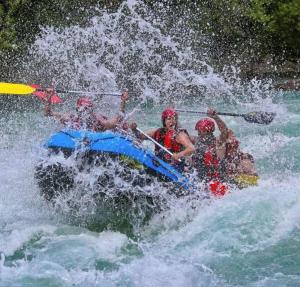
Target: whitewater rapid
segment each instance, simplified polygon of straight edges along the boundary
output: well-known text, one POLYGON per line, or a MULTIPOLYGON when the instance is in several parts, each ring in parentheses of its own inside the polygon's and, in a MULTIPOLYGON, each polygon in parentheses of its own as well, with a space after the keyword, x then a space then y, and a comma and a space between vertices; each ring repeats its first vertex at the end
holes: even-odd
MULTIPOLYGON (((137 1, 127 1, 119 10, 111 14, 104 13, 91 19, 87 27, 74 26, 60 31, 48 27, 32 46, 30 62, 23 63, 28 69, 22 74, 22 81, 51 85, 65 89, 118 92, 126 86, 133 95, 127 110, 137 107, 141 110, 131 117, 143 130, 160 126, 160 113, 166 105, 174 105, 181 108, 205 110, 212 105, 219 111, 246 112, 257 110, 276 112, 276 117, 269 126, 250 124, 240 118, 223 117, 229 127, 233 129, 241 143, 242 149, 254 155, 260 177, 259 185, 241 190, 234 190, 225 198, 206 201, 179 199, 172 202, 167 210, 153 216, 146 225, 136 225, 132 234, 109 225, 102 227, 85 224, 85 220, 71 221, 66 213, 56 210, 41 198, 34 176, 34 168, 43 153, 43 143, 55 131, 59 130, 59 124, 43 116, 43 105, 35 98, 22 98, 12 104, 7 96, 0 100, 6 104, 0 115, 0 286, 214 286, 240 286, 259 287, 300 285, 299 217, 300 203, 300 115, 300 93, 277 93, 271 89, 270 79, 242 81, 230 67, 232 73, 216 73, 211 65, 205 51, 196 49, 187 41, 176 41, 176 29, 168 31, 164 21, 153 23, 144 6, 137 1)), ((119 103, 108 98, 97 98, 97 109, 110 115, 114 113, 119 103)), ((180 114, 181 125, 194 135, 194 125, 198 118, 194 115, 180 114)), ((62 95, 65 101, 64 105, 54 107, 60 111, 68 111, 73 109, 76 99, 75 95, 62 95)))

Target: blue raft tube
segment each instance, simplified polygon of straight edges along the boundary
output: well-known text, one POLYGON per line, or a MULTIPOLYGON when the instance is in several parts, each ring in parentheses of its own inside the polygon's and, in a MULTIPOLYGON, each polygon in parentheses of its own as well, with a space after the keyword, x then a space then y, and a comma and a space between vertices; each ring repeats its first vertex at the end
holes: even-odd
MULTIPOLYGON (((146 174, 157 179, 162 182, 169 183, 176 189, 181 193, 187 193, 192 187, 187 177, 185 176, 172 166, 156 156, 153 152, 138 145, 133 138, 125 134, 110 131, 100 132, 66 129, 53 134, 44 146, 49 150, 49 156, 62 152, 66 158, 77 152, 86 156, 90 160, 86 160, 85 163, 90 163, 96 159, 99 165, 106 162, 108 157, 123 161, 131 161, 130 168, 137 166, 141 167, 146 174)), ((39 164, 36 168, 36 176, 39 185, 45 198, 50 200, 56 195, 66 189, 70 189, 74 183, 72 176, 75 172, 68 170, 67 172, 60 164, 49 166, 44 163, 39 164)))

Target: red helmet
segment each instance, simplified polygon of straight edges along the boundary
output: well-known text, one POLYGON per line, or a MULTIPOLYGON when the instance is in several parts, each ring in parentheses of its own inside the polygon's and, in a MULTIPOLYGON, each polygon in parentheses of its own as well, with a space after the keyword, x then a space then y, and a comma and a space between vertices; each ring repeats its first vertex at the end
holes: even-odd
POLYGON ((200 120, 196 123, 195 128, 195 130, 204 132, 205 131, 212 132, 210 133, 214 132, 215 128, 215 124, 214 121, 208 118, 205 118, 200 120))
POLYGON ((177 122, 178 116, 177 112, 173 109, 172 108, 168 108, 164 110, 161 115, 161 118, 163 126, 165 126, 165 120, 170 117, 174 117, 175 116, 177 122))
POLYGON ((89 108, 93 107, 93 103, 91 99, 87 97, 82 97, 78 99, 76 105, 77 108, 82 107, 91 107, 89 108))
POLYGON ((178 114, 177 113, 174 109, 169 108, 165 109, 162 113, 161 118, 163 122, 166 118, 175 116, 176 118, 178 114))

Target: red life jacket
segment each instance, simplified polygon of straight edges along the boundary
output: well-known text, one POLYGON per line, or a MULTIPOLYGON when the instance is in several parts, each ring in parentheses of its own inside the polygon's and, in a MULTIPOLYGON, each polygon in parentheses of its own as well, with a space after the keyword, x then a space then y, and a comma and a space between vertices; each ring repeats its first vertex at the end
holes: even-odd
POLYGON ((220 197, 225 195, 225 194, 229 192, 228 186, 225 184, 217 180, 215 181, 211 181, 209 184, 209 188, 211 192, 212 192, 214 196, 220 197))
POLYGON ((227 184, 222 183, 221 174, 221 161, 218 159, 216 149, 216 138, 211 138, 209 142, 210 143, 196 142, 195 147, 196 145, 196 151, 193 157, 193 162, 196 169, 197 169, 200 180, 205 180, 211 193, 215 196, 222 196, 229 192, 227 184))
POLYGON ((206 149, 208 150, 204 152, 203 159, 204 166, 206 167, 206 175, 208 182, 209 180, 208 187, 210 191, 211 191, 214 196, 219 197, 224 196, 227 192, 228 194, 229 190, 227 184, 223 183, 221 179, 220 168, 221 170, 221 163, 219 159, 217 158, 216 149, 216 145, 214 144, 210 146, 206 149))
POLYGON ((203 156, 203 164, 206 170, 206 174, 208 178, 214 179, 218 179, 220 176, 220 171, 219 173, 220 167, 220 161, 217 157, 216 150, 216 144, 214 143, 215 144, 211 144, 204 153, 203 156))
POLYGON ((206 179, 204 180, 208 181, 215 179, 218 179, 220 176, 220 161, 217 156, 216 149, 216 142, 215 138, 211 138, 208 142, 203 142, 199 141, 195 143, 196 151, 192 158, 193 160, 193 164, 196 169, 201 180, 206 179))
MULTIPOLYGON (((160 128, 155 131, 153 138, 156 141, 173 153, 177 153, 183 150, 184 150, 184 146, 177 142, 176 139, 177 134, 180 132, 173 129, 168 130, 165 128, 160 128)), ((163 159, 167 161, 171 161, 171 156, 156 145, 155 148, 155 154, 163 159)))

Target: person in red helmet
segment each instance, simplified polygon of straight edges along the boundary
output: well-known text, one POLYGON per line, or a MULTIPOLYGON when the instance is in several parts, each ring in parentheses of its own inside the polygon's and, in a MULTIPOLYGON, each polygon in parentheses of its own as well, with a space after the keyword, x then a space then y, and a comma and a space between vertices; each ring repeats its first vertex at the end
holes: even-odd
POLYGON ((223 121, 219 118, 214 110, 209 109, 207 113, 210 118, 205 118, 198 121, 195 126, 195 130, 197 131, 198 135, 197 137, 191 137, 192 141, 195 145, 196 151, 192 157, 192 165, 196 170, 201 181, 204 180, 208 182, 215 180, 219 180, 221 176, 221 167, 219 150, 218 147, 222 144, 220 143, 226 139, 229 130, 223 121), (221 133, 218 139, 214 135, 215 125, 215 121, 221 133))
MULTIPOLYGON (((192 142, 195 144, 196 150, 192 157, 192 163, 198 174, 200 180, 209 183, 210 189, 215 195, 220 196, 224 195, 228 190, 227 186, 222 182, 232 183, 238 185, 234 178, 238 178, 242 173, 247 175, 256 174, 255 167, 253 164, 253 157, 250 155, 239 151, 239 143, 232 130, 228 128, 222 119, 217 115, 216 111, 212 109, 208 109, 207 114, 210 118, 205 118, 198 121, 195 126, 198 136, 196 137, 191 137, 192 142), (214 136, 215 128, 216 124, 220 132, 219 138, 214 136), (252 164, 249 163, 250 157, 252 160, 252 164)), ((252 180, 253 183, 256 180, 252 180)))
POLYGON ((228 186, 223 183, 224 177, 221 160, 222 156, 222 150, 220 149, 228 136, 229 130, 225 124, 213 109, 208 109, 207 114, 210 118, 205 118, 198 121, 195 126, 198 136, 190 138, 195 145, 196 151, 192 157, 192 166, 196 169, 199 180, 206 183, 211 193, 216 196, 224 196, 228 191, 228 186), (220 131, 220 135, 217 139, 214 134, 216 124, 220 131))
POLYGON ((228 182, 231 183, 240 188, 242 188, 257 184, 259 177, 256 171, 254 160, 253 156, 251 154, 240 151, 240 143, 236 138, 232 131, 230 131, 227 139, 225 145, 224 152, 222 160, 223 170, 228 182))
MULTIPOLYGON (((79 129, 85 129, 99 132, 104 131, 109 129, 113 129, 123 121, 125 109, 125 104, 129 97, 126 90, 121 97, 121 101, 119 113, 116 117, 109 119, 102 115, 94 113, 94 104, 91 98, 85 96, 78 99, 76 103, 76 113, 72 114, 65 114, 57 112, 52 111, 51 106, 51 101, 49 100, 45 102, 44 112, 45 116, 51 116, 55 118, 61 122, 64 125, 70 128, 79 129)), ((51 99, 51 96, 55 93, 53 89, 47 89, 46 92, 48 96, 48 99, 51 99)))
POLYGON ((81 97, 77 100, 76 105, 76 109, 82 109, 82 110, 86 109, 93 108, 93 101, 88 97, 81 97))
MULTIPOLYGON (((180 129, 178 123, 178 115, 176 111, 172 108, 168 108, 163 111, 161 115, 162 127, 160 128, 147 131, 146 134, 154 139, 154 140, 174 154, 172 156, 157 145, 155 145, 155 154, 162 159, 167 162, 171 163, 176 168, 182 172, 184 168, 184 162, 183 158, 191 154, 195 151, 195 147, 192 143, 186 130, 180 129)), ((136 125, 131 126, 136 135, 141 139, 148 139, 140 134, 135 132, 136 125)))

